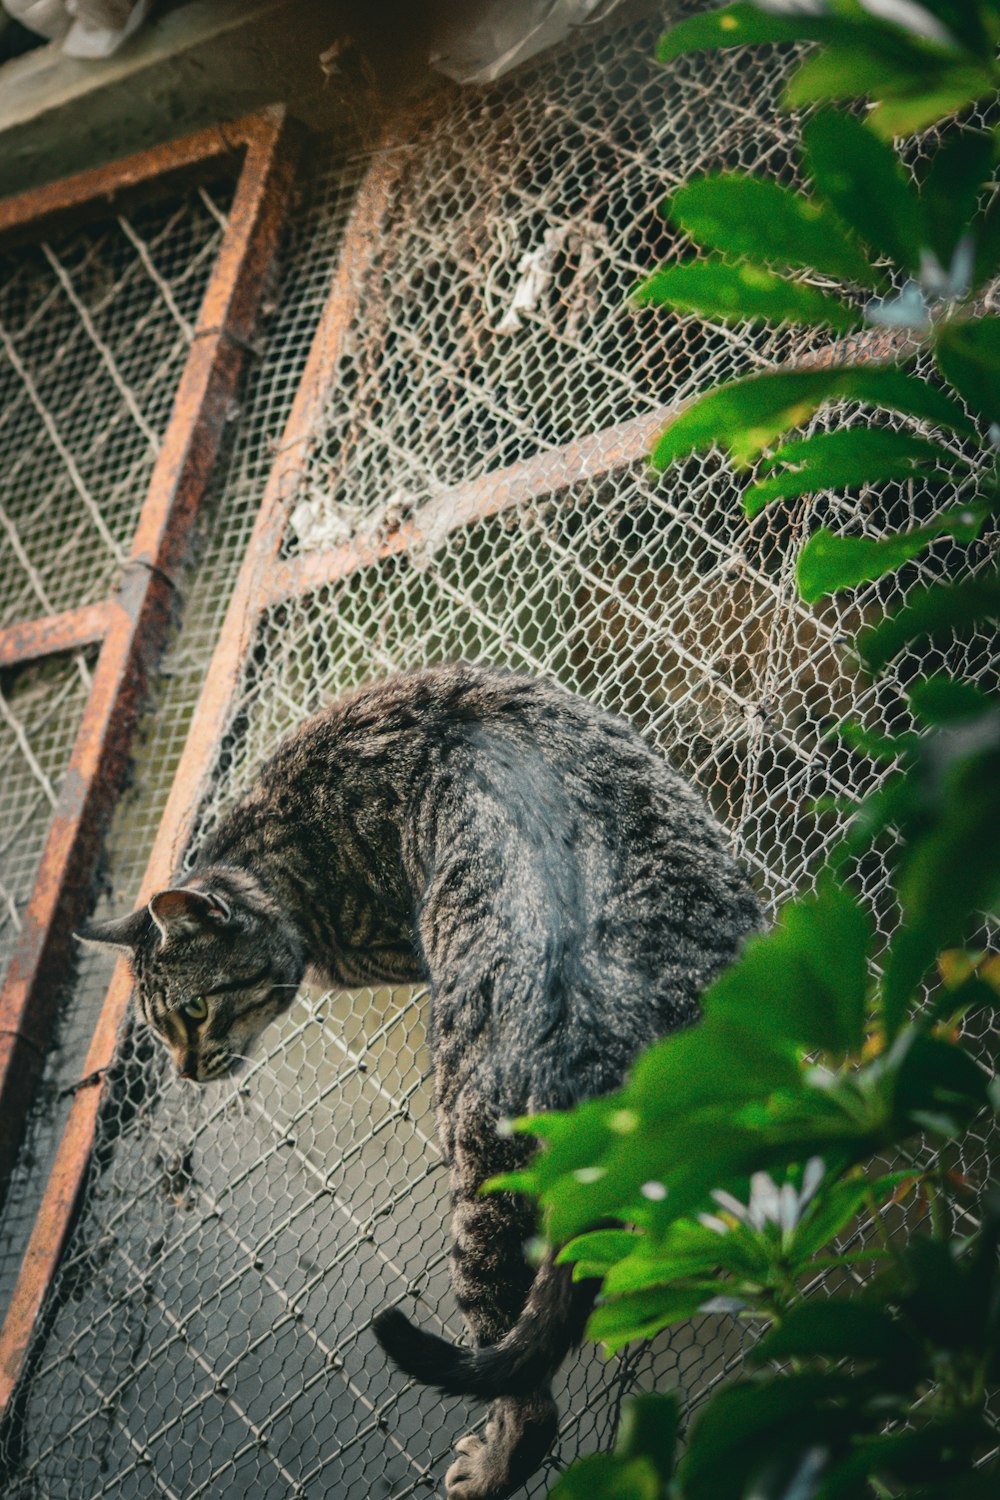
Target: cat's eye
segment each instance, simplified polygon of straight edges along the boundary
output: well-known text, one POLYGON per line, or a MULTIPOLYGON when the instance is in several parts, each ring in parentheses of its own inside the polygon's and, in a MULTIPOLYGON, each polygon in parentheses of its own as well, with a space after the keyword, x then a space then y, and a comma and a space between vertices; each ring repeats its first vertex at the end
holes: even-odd
POLYGON ((199 1021, 204 1020, 208 1012, 207 1001, 201 996, 195 996, 180 1007, 183 1015, 192 1020, 199 1021))

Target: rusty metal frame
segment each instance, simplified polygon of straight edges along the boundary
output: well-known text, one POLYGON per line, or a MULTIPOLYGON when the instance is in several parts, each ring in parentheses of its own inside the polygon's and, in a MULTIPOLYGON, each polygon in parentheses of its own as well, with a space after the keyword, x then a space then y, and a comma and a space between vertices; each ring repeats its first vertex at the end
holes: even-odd
MULTIPOLYGON (((200 696, 140 890, 142 901, 171 881, 182 858, 210 780, 247 657, 262 618, 274 605, 303 597, 389 557, 413 551, 513 507, 602 479, 638 461, 648 452, 654 435, 679 408, 668 406, 444 491, 388 536, 357 537, 339 547, 282 558, 282 543, 293 493, 323 424, 323 413, 386 228, 397 201, 414 121, 399 122, 378 151, 361 185, 343 237, 335 278, 325 305, 200 696)), ((105 1092, 103 1078, 113 1059, 132 990, 127 966, 119 964, 108 989, 68 1120, 0 1338, 0 1415, 9 1403, 47 1292, 52 1284, 86 1176, 105 1092)))
MULTIPOLYGON (((228 171, 235 179, 234 197, 129 551, 121 583, 114 597, 54 616, 21 622, 0 631, 0 666, 5 668, 87 646, 100 646, 91 688, 50 825, 21 932, 0 992, 0 1183, 10 1171, 51 1032, 58 984, 67 972, 71 930, 84 916, 103 834, 122 783, 138 713, 166 635, 176 577, 218 451, 227 414, 252 336, 268 269, 274 257, 293 187, 297 142, 282 109, 272 109, 219 129, 212 129, 0 203, 0 243, 36 240, 69 223, 108 216, 134 200, 228 171)), ((10 1362, 5 1343, 0 1382, 4 1387, 19 1361, 10 1362)))
MULTIPOLYGON (((278 601, 307 594, 370 563, 416 546, 423 535, 466 527, 520 501, 606 474, 641 457, 665 412, 623 425, 447 492, 390 537, 370 546, 360 542, 283 561, 280 556, 290 497, 322 423, 323 410, 389 216, 395 204, 406 158, 404 131, 376 156, 359 190, 343 240, 335 279, 324 308, 199 699, 140 890, 141 901, 170 881, 193 830, 203 792, 208 784, 251 642, 263 614, 278 601)), ((8 1406, 26 1356, 34 1326, 56 1272, 87 1171, 104 1094, 103 1076, 111 1063, 132 990, 127 966, 119 963, 107 993, 91 1043, 69 1117, 0 1337, 0 1414, 8 1406)))

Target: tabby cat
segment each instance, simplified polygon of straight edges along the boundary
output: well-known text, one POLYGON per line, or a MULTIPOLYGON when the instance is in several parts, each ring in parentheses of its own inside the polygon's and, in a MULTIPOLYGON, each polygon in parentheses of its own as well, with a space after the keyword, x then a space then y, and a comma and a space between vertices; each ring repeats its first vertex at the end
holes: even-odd
POLYGON ((125 950, 135 977, 140 1015, 167 1043, 181 1076, 203 1083, 233 1073, 264 1027, 289 1007, 308 964, 339 987, 429 981, 437 1128, 450 1171, 453 1207, 452 1280, 474 1344, 465 1350, 413 1327, 399 1309, 384 1311, 374 1322, 380 1343, 406 1372, 443 1390, 494 1401, 485 1437, 465 1436, 445 1480, 449 1500, 499 1500, 526 1479, 550 1449, 558 1425, 550 1378, 581 1332, 590 1298, 550 1261, 534 1272, 522 1252, 534 1225, 529 1205, 510 1196, 477 1196, 483 1180, 524 1162, 531 1145, 503 1130, 505 1117, 569 1105, 615 1087, 642 1046, 695 1018, 700 992, 760 920, 756 898, 702 799, 627 724, 550 682, 490 667, 456 663, 397 677, 354 693, 306 722, 284 742, 204 845, 194 870, 130 916, 89 929, 85 938, 125 950))

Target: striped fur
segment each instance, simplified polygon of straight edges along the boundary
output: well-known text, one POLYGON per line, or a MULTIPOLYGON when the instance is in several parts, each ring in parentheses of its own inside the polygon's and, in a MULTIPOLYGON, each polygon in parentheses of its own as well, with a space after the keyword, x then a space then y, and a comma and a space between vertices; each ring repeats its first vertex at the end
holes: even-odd
POLYGON ((567 1106, 615 1087, 642 1046, 695 1018, 700 992, 760 920, 756 898, 702 799, 624 722, 547 681, 460 662, 391 679, 337 702, 287 739, 204 846, 194 874, 141 912, 89 934, 130 952, 143 1017, 168 1043, 181 1070, 202 1082, 234 1069, 265 1025, 289 1005, 308 963, 340 986, 429 980, 438 1132, 451 1172, 454 1244, 451 1277, 474 1347, 461 1351, 414 1329, 397 1309, 376 1319, 376 1333, 397 1362, 423 1382, 496 1401, 485 1439, 464 1438, 447 1480, 449 1500, 500 1500, 532 1472, 552 1441, 557 1421, 548 1383, 581 1329, 587 1308, 560 1268, 531 1271, 521 1250, 534 1225, 527 1205, 509 1196, 478 1197, 483 1179, 525 1161, 530 1146, 497 1130, 506 1116, 567 1106), (181 1008, 192 995, 206 997, 207 1017, 191 1021, 181 1008))

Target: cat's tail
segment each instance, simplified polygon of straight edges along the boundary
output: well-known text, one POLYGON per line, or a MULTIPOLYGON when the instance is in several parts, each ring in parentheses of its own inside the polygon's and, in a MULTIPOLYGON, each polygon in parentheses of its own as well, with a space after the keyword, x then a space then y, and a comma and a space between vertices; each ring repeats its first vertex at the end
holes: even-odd
POLYGON ((568 1352, 581 1341, 586 1320, 598 1283, 592 1282, 572 1283, 572 1267, 547 1261, 538 1269, 519 1320, 498 1344, 474 1349, 460 1347, 415 1327, 398 1307, 383 1311, 374 1318, 373 1329, 383 1349, 408 1375, 449 1395, 467 1395, 489 1400, 503 1396, 521 1396, 546 1386, 568 1352))

